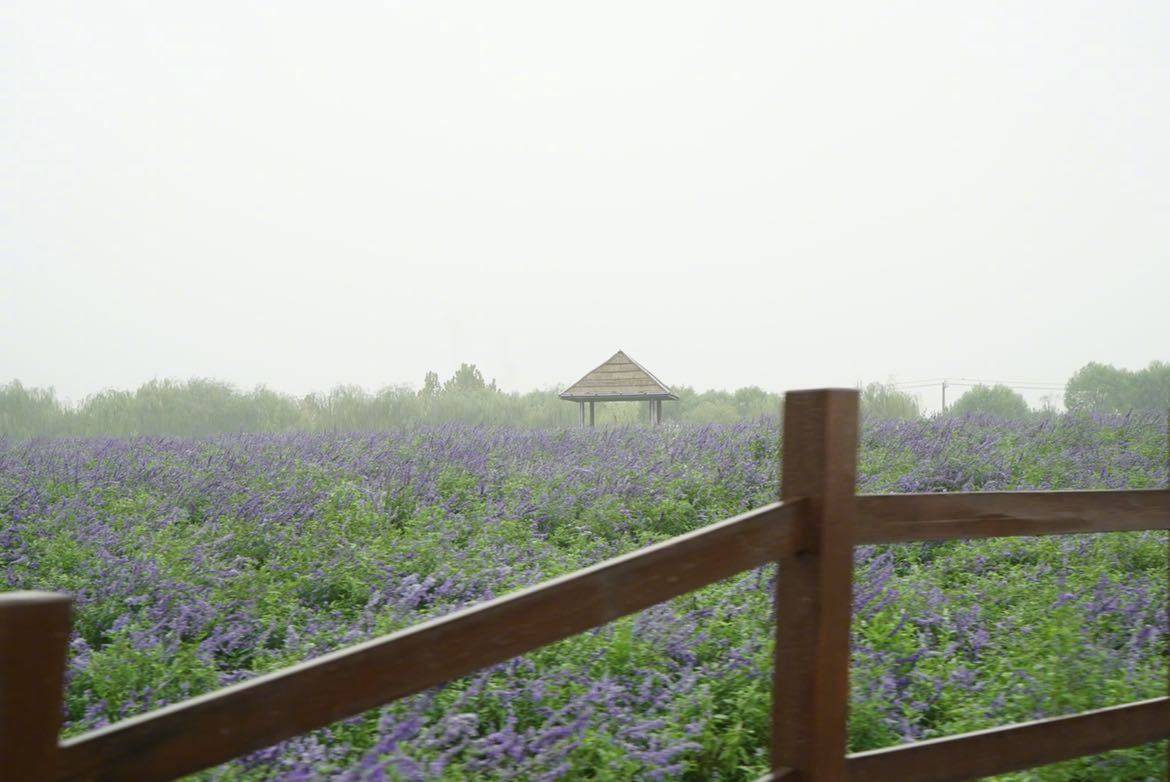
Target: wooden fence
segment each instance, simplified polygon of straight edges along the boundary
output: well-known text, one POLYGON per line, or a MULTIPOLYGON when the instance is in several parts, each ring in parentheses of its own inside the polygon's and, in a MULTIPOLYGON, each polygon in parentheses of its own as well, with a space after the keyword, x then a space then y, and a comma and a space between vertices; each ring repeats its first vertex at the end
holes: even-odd
POLYGON ((5 780, 168 780, 201 770, 508 659, 765 563, 779 562, 771 772, 761 780, 941 782, 972 779, 1170 738, 1170 698, 1163 697, 1104 709, 853 754, 846 754, 853 549, 855 545, 1008 536, 1170 529, 1170 491, 1088 491, 856 496, 855 487, 858 421, 857 393, 848 389, 790 392, 785 399, 781 501, 516 593, 63 741, 59 739, 63 682, 70 625, 70 600, 49 592, 0 595, 0 775, 5 780))

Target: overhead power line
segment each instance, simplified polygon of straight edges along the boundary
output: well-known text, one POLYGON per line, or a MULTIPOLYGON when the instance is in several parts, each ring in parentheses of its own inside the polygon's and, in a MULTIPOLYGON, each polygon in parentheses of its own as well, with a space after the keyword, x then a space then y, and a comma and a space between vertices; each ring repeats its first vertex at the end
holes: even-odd
POLYGON ((1063 390, 1065 386, 1051 385, 1011 384, 1005 383, 984 383, 972 382, 948 381, 947 385, 951 386, 968 388, 980 386, 986 387, 995 386, 1004 386, 1012 389, 1023 390, 1063 390))
POLYGON ((937 378, 939 379, 895 382, 890 384, 895 387, 902 388, 937 386, 945 383, 949 385, 963 386, 984 385, 1002 385, 1014 388, 1042 389, 1064 389, 1066 384, 1056 382, 1036 381, 983 380, 968 378, 937 378))
POLYGON ((1064 388, 1066 384, 1063 382, 1041 381, 1014 380, 980 380, 969 378, 957 377, 959 378, 946 378, 948 383, 952 382, 956 383, 960 382, 985 385, 1004 385, 1012 387, 1055 387, 1064 388))
POLYGON ((961 388, 971 388, 977 386, 1005 386, 1018 391, 1049 392, 1059 392, 1065 390, 1067 384, 1047 381, 1033 381, 1017 380, 1013 381, 997 380, 983 380, 963 377, 949 378, 932 379, 894 382, 887 385, 900 390, 916 390, 932 388, 941 388, 941 409, 947 410, 946 392, 948 387, 961 388))

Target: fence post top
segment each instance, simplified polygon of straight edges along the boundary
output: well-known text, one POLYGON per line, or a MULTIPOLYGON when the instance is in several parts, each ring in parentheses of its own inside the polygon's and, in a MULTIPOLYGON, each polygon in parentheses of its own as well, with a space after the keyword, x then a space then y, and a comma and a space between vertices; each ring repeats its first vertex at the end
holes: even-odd
POLYGON ((27 590, 23 591, 0 592, 0 607, 4 607, 69 604, 73 601, 68 594, 44 591, 27 590))
POLYGON ((844 394, 857 396, 859 393, 858 389, 850 387, 819 387, 815 388, 791 389, 784 393, 789 394, 844 394))

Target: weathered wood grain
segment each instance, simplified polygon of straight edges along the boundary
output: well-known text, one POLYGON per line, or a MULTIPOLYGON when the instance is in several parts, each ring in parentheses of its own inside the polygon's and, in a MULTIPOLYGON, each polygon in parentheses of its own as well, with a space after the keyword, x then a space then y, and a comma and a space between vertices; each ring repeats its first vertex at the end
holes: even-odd
POLYGON ((776 590, 777 634, 773 696, 772 769, 791 768, 804 782, 831 782, 843 778, 846 748, 849 683, 851 600, 857 446, 858 393, 854 390, 791 391, 785 398, 781 487, 783 498, 804 497, 809 504, 797 550, 780 561, 776 590))
POLYGON ((49 782, 57 775, 58 741, 62 712, 65 662, 70 633, 71 600, 67 596, 42 592, 13 592, 0 595, 0 779, 4 782, 49 782))
POLYGON ((911 782, 958 782, 1025 769, 1069 759, 1142 744, 1170 737, 1170 698, 1163 697, 1069 716, 1024 723, 850 755, 847 761, 847 782, 889 782, 893 780, 911 782))
POLYGON ((857 498, 857 543, 862 544, 1016 536, 1170 529, 1170 491, 1158 490, 956 493, 888 495, 864 495, 857 498))
POLYGON ((807 503, 798 501, 771 505, 516 593, 432 621, 77 737, 62 744, 60 780, 167 780, 203 769, 508 659, 757 566, 777 560, 793 546, 794 527, 807 503))

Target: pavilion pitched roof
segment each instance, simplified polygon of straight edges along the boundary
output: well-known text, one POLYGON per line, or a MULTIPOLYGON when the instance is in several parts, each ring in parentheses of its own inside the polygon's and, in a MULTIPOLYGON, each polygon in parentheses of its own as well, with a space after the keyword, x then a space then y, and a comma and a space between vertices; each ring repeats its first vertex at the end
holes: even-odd
POLYGON ((677 400, 677 396, 654 375, 620 350, 608 360, 587 374, 560 394, 560 398, 575 401, 632 401, 658 399, 677 400))

